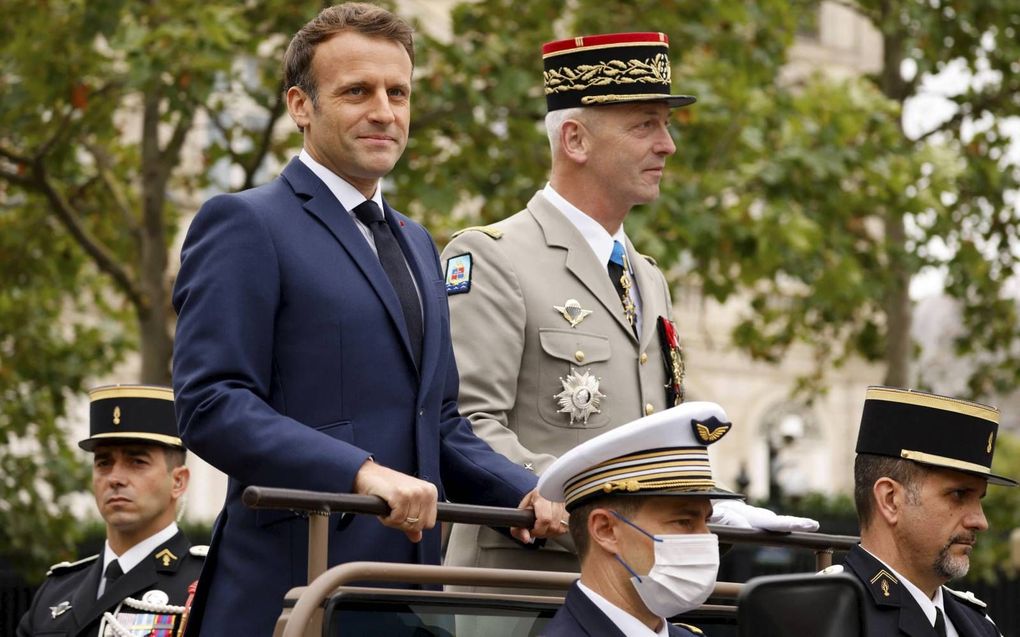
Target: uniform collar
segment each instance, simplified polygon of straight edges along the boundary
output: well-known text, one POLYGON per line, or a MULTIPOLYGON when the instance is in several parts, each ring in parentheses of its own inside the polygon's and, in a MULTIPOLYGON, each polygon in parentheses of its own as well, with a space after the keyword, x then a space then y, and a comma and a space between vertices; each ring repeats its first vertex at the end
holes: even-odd
POLYGON ((622 224, 615 234, 610 235, 602 225, 568 201, 553 188, 548 182, 542 192, 548 201, 567 218, 570 222, 582 235, 595 254, 599 262, 605 267, 612 253, 614 241, 619 241, 625 248, 628 244, 622 224))
MULTIPOLYGON (((955 634, 955 630, 949 627, 951 623, 945 609, 942 587, 938 587, 933 598, 929 598, 911 581, 861 545, 862 551, 881 566, 883 570, 893 575, 902 587, 914 600, 928 621, 933 627, 936 619, 936 608, 940 609, 947 625, 947 633, 951 635, 955 634)), ((880 577, 882 571, 878 571, 880 577)))
POLYGON ((659 632, 650 630, 647 626, 631 615, 588 587, 578 580, 577 585, 580 591, 584 593, 627 637, 668 637, 668 628, 667 621, 660 617, 661 623, 659 632))
POLYGON ((122 572, 127 573, 157 548, 161 544, 167 542, 177 534, 179 529, 175 521, 168 526, 130 548, 118 557, 111 548, 108 539, 105 544, 102 569, 104 573, 107 566, 115 559, 119 561, 122 572))

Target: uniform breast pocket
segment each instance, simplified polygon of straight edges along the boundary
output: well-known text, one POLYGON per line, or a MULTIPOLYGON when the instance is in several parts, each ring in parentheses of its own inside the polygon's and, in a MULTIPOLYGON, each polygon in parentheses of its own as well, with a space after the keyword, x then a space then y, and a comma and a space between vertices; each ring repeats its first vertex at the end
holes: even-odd
POLYGON ((606 397, 599 381, 600 371, 612 357, 609 338, 598 334, 570 329, 543 328, 539 330, 540 343, 543 352, 540 363, 538 393, 538 407, 541 418, 552 425, 567 428, 599 428, 608 424, 608 417, 600 413, 606 397))

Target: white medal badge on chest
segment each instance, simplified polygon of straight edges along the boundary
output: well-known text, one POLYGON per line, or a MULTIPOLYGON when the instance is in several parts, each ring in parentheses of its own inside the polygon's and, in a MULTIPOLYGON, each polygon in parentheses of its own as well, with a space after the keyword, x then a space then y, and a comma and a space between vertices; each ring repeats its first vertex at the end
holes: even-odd
POLYGON ((564 389, 554 396, 560 406, 558 413, 570 413, 570 425, 586 424, 592 414, 601 413, 599 407, 602 400, 607 396, 599 391, 600 379, 587 371, 582 372, 572 369, 566 378, 559 378, 564 389))

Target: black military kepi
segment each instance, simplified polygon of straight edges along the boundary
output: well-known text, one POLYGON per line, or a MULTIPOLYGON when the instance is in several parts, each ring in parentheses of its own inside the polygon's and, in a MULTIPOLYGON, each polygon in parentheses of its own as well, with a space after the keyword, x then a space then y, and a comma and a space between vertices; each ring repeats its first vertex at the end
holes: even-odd
POLYGON ((928 393, 889 387, 871 386, 867 391, 856 449, 857 454, 869 454, 908 459, 924 465, 951 469, 985 478, 991 484, 1006 486, 1019 486, 1017 481, 990 473, 1000 415, 996 408, 977 403, 928 393))
POLYGON ((543 44, 544 81, 548 112, 569 108, 646 101, 664 101, 672 108, 688 105, 696 101, 695 97, 687 95, 671 95, 671 68, 668 52, 668 38, 665 34, 656 32, 593 35, 566 39, 543 44))
POLYGON ((90 436, 77 444, 86 451, 93 451, 98 443, 107 441, 119 443, 132 442, 141 442, 157 444, 178 448, 184 448, 178 432, 174 410, 174 399, 172 387, 148 385, 112 385, 95 388, 89 391, 90 401, 90 436))

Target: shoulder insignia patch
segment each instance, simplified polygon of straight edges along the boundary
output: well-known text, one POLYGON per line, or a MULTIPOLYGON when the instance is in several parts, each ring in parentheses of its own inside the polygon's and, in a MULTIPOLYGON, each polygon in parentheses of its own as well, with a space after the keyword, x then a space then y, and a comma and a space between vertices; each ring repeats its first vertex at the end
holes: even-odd
POLYGON ((682 627, 693 633, 697 635, 702 635, 705 633, 701 629, 695 626, 688 624, 676 622, 674 625, 682 627))
POLYGON ((844 572, 845 570, 844 566, 840 564, 835 564, 837 565, 832 565, 816 573, 818 575, 829 575, 840 574, 844 572))
POLYGON ((85 566, 90 564, 100 556, 97 554, 72 562, 65 561, 52 565, 47 571, 46 576, 57 575, 77 570, 85 566))
POLYGON ((943 589, 957 598, 964 602, 980 609, 987 609, 987 604, 978 598, 970 591, 963 592, 954 590, 944 586, 943 589))
POLYGON ((446 266, 445 282, 446 290, 448 295, 460 294, 469 292, 471 287, 472 257, 471 253, 465 253, 448 258, 446 266))
POLYGON ((195 557, 200 557, 204 558, 207 556, 209 549, 209 545, 192 545, 189 550, 189 554, 195 557))
POLYGON ((455 238, 467 232, 474 231, 483 233, 495 240, 499 240, 504 235, 503 231, 491 226, 472 226, 456 231, 451 235, 451 239, 455 238))
POLYGON ((657 261, 653 257, 646 255, 640 255, 640 256, 653 266, 657 266, 657 261))

